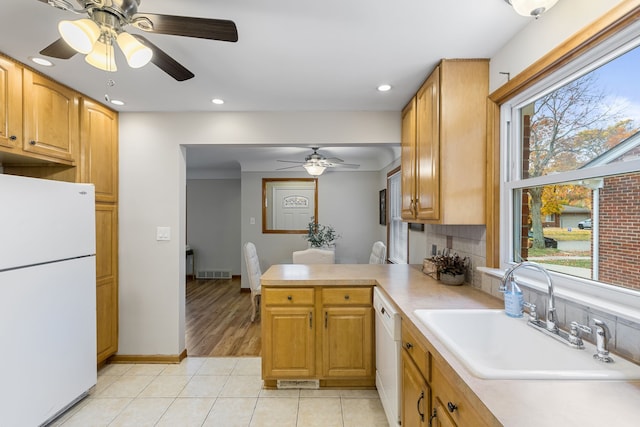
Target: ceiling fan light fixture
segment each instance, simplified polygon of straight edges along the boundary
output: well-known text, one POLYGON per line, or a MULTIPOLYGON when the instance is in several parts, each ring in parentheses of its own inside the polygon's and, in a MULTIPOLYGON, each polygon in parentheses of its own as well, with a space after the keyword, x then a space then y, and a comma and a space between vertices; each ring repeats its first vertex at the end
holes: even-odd
POLYGON ((325 170, 326 170, 326 166, 314 163, 309 163, 311 164, 303 164, 303 166, 306 170, 309 175, 316 177, 322 175, 325 170))
POLYGON ((99 38, 101 33, 99 26, 94 22, 87 18, 86 18, 73 21, 63 20, 58 25, 59 32, 64 41, 71 47, 78 52, 84 54, 89 54, 92 50, 94 45, 99 38))
POLYGON ((90 53, 85 56, 85 61, 91 65, 102 70, 113 72, 117 71, 117 68, 114 55, 114 49, 112 44, 106 44, 103 40, 98 40, 94 45, 94 49, 90 53))
POLYGON ((128 64, 132 68, 139 68, 144 66, 149 63, 153 55, 153 51, 139 41, 133 36, 126 32, 121 32, 116 38, 118 45, 124 54, 128 64))
POLYGON ((559 0, 505 0, 511 4, 515 11, 519 14, 523 16, 532 16, 536 18, 553 7, 557 2, 559 0))

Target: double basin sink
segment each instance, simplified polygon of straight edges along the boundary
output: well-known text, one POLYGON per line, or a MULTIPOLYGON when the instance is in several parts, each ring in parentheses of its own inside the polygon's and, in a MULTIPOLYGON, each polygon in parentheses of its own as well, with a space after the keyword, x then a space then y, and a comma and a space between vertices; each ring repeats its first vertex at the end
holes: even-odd
POLYGON ((477 309, 446 309, 438 310, 424 309, 413 312, 421 323, 438 338, 471 373, 480 378, 491 379, 546 379, 623 380, 640 379, 640 366, 614 355, 614 363, 604 363, 594 359, 595 346, 585 341, 583 349, 574 349, 549 337, 527 325, 527 320, 523 318, 512 318, 505 315, 504 310, 477 309))

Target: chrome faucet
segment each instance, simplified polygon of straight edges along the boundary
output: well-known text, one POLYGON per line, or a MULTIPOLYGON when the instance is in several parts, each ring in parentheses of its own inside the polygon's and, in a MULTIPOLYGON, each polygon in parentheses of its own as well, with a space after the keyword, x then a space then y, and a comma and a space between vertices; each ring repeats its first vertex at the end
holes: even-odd
POLYGON ((613 359, 609 355, 607 343, 611 335, 609 329, 606 324, 602 321, 597 319, 593 319, 596 330, 596 347, 597 353, 593 355, 594 359, 598 360, 602 362, 609 363, 613 362, 613 359))
POLYGON ((526 268, 535 269, 543 273, 547 281, 548 291, 548 297, 546 313, 546 319, 545 326, 548 331, 554 333, 558 332, 556 308, 555 305, 554 289, 551 277, 545 268, 536 262, 526 261, 515 265, 508 270, 506 272, 501 280, 500 289, 502 291, 506 290, 506 285, 509 280, 512 280, 513 273, 520 268, 526 268))

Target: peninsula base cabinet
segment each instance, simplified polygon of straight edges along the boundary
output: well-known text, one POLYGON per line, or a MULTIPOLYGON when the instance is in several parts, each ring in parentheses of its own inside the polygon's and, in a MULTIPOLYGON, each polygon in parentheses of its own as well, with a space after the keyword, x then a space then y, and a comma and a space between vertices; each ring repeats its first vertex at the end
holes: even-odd
POLYGON ((292 288, 262 287, 262 375, 266 387, 277 387, 277 380, 319 380, 320 386, 342 387, 375 386, 375 380, 372 287, 308 287, 292 288))
POLYGON ((455 374, 446 374, 452 371, 445 362, 435 359, 429 350, 430 346, 408 322, 403 321, 402 326, 402 403, 401 414, 403 426, 458 427, 468 426, 481 427, 490 425, 474 407, 483 407, 482 403, 473 395, 465 392, 464 386, 455 374))

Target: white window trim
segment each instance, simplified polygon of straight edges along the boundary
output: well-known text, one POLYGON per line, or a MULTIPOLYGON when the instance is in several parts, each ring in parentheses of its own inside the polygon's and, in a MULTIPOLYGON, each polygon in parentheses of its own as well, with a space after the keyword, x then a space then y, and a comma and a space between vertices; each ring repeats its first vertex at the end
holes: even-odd
MULTIPOLYGON (((515 264, 510 261, 514 238, 513 201, 511 195, 514 189, 577 180, 596 175, 607 176, 640 171, 640 161, 632 161, 563 173, 560 180, 555 175, 550 175, 527 179, 525 184, 522 180, 513 182, 509 179, 519 176, 520 165, 516 150, 520 150, 519 144, 513 144, 520 132, 517 116, 517 110, 542 95, 554 90, 575 78, 577 74, 583 75, 622 53, 640 45, 640 23, 630 26, 539 83, 529 88, 501 106, 500 119, 501 168, 500 215, 500 269, 480 268, 478 269, 496 278, 503 276, 506 269, 515 264)), ((603 283, 549 271, 554 283, 555 294, 559 297, 636 322, 640 322, 640 292, 603 283)), ((521 270, 517 276, 522 283, 542 292, 547 292, 546 281, 535 272, 521 270)))

